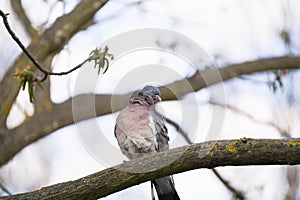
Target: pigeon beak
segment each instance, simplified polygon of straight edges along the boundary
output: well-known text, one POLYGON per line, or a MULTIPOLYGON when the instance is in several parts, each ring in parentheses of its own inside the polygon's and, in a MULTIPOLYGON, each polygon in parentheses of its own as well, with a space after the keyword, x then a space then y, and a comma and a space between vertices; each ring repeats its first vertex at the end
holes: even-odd
POLYGON ((162 98, 158 95, 156 95, 156 100, 158 101, 162 101, 162 98))

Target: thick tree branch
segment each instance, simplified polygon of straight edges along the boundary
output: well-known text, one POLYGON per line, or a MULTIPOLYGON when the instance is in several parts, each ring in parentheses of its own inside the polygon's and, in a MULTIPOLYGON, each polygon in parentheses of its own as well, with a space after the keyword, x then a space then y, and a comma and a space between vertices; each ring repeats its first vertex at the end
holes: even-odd
MULTIPOLYGON (((112 96, 103 94, 98 95, 88 94, 80 95, 60 104, 50 105, 47 111, 41 113, 37 113, 30 119, 25 122, 20 126, 14 129, 5 131, 3 129, 3 139, 0 139, 0 166, 4 164, 21 150, 28 145, 58 129, 74 123, 74 111, 72 107, 73 103, 80 105, 95 105, 95 112, 89 112, 85 106, 76 107, 76 112, 81 114, 76 120, 76 122, 88 119, 92 117, 104 115, 120 110, 126 106, 131 95, 131 93, 122 95, 114 96, 115 103, 112 107, 112 96)), ((296 69, 300 68, 300 57, 279 57, 277 58, 263 59, 255 61, 231 65, 218 69, 208 69, 202 72, 198 72, 187 79, 176 81, 160 88, 163 100, 175 100, 190 92, 190 88, 185 88, 187 80, 195 91, 196 91, 208 86, 212 85, 221 81, 219 78, 215 77, 215 73, 220 73, 224 81, 241 75, 276 69, 296 69), (206 80, 210 80, 209 84, 204 82, 203 76, 206 80)))
MULTIPOLYGON (((45 89, 38 87, 35 88, 35 94, 37 101, 34 105, 34 112, 37 113, 41 113, 45 111, 43 110, 48 110, 53 106, 53 102, 51 101, 50 92, 50 79, 46 79, 43 83, 45 89)), ((49 54, 49 56, 47 56, 41 64, 46 68, 49 69, 51 66, 53 59, 55 56, 55 54, 49 54)))
POLYGON ((2 198, 4 199, 92 199, 97 199, 138 184, 161 177, 200 168, 213 168, 223 166, 269 165, 291 165, 300 164, 300 139, 281 140, 279 139, 248 139, 245 138, 237 140, 232 140, 214 141, 190 145, 147 156, 133 160, 74 181, 71 181, 42 188, 37 191, 2 198))
MULTIPOLYGON (((213 168, 212 171, 215 175, 223 184, 226 188, 232 192, 236 199, 243 200, 244 198, 244 196, 242 192, 232 186, 231 185, 231 184, 222 177, 217 170, 213 168)), ((181 135, 186 140, 187 144, 193 144, 193 143, 189 138, 187 132, 186 132, 181 128, 179 124, 178 124, 174 121, 164 116, 166 120, 166 122, 172 125, 181 135)))
MULTIPOLYGON (((43 63, 44 59, 46 59, 49 54, 55 54, 59 52, 78 31, 82 30, 88 26, 92 24, 91 21, 96 12, 106 4, 108 0, 83 0, 69 13, 63 16, 58 18, 53 25, 49 28, 41 35, 34 40, 32 42, 27 49, 39 62, 43 63)), ((4 124, 12 106, 19 91, 18 83, 17 85, 11 76, 11 75, 15 73, 16 69, 23 69, 27 66, 31 64, 23 53, 20 57, 18 57, 3 77, 3 78, 0 84, 0 91, 3 93, 0 97, 1 106, 0 109, 0 121, 1 125, 4 124), (7 88, 11 88, 8 91, 7 88)))
MULTIPOLYGON (((231 185, 231 184, 222 177, 217 170, 213 168, 212 171, 219 180, 223 183, 226 188, 232 192, 236 199, 243 200, 244 198, 244 196, 242 192, 232 186, 231 185)), ((186 140, 187 144, 193 144, 193 143, 189 138, 187 132, 186 132, 174 121, 164 116, 166 120, 166 122, 172 125, 181 135, 186 140)))
POLYGON ((281 69, 285 69, 289 70, 296 69, 300 69, 300 57, 293 57, 283 56, 285 57, 280 57, 260 59, 253 61, 246 62, 237 64, 228 65, 224 67, 220 68, 208 68, 203 71, 199 71, 192 76, 184 80, 179 80, 167 85, 164 87, 160 88, 164 100, 172 100, 177 99, 175 95, 176 93, 179 98, 186 94, 190 92, 197 91, 205 87, 210 86, 214 84, 223 82, 239 76, 249 74, 272 70, 281 69), (186 81, 191 85, 187 87, 186 81))

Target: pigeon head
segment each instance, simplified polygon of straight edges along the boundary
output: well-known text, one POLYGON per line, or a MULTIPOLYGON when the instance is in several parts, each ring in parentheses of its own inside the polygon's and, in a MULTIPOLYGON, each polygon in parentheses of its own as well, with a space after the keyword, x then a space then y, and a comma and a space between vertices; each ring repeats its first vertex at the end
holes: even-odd
POLYGON ((160 96, 161 94, 158 88, 154 86, 145 86, 138 94, 138 96, 149 96, 155 101, 160 101, 162 100, 160 96))

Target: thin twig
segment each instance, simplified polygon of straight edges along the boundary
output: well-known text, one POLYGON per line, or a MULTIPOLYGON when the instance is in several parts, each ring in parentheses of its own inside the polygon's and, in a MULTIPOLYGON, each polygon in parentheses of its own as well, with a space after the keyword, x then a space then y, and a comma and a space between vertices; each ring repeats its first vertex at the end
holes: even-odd
POLYGON ((0 181, 0 187, 3 191, 9 195, 13 195, 12 194, 0 181))
POLYGON ((7 30, 13 39, 18 45, 26 55, 31 61, 39 70, 45 74, 44 78, 41 80, 45 80, 47 78, 48 72, 47 70, 43 69, 43 68, 39 63, 27 50, 20 40, 12 30, 8 22, 7 17, 10 14, 5 14, 1 9, 0 12, 1 17, 2 15, 3 21, 3 22, 7 30))
POLYGON ((235 197, 236 198, 240 200, 244 200, 245 199, 244 194, 243 192, 236 189, 232 186, 230 184, 227 180, 223 179, 223 177, 218 173, 216 169, 213 168, 212 170, 213 172, 217 177, 226 187, 228 189, 233 193, 234 193, 235 197))
POLYGON ((272 122, 268 121, 261 121, 257 119, 251 115, 245 112, 240 110, 237 108, 230 105, 225 105, 215 102, 210 101, 209 103, 212 105, 221 107, 227 109, 228 109, 236 113, 243 115, 248 118, 257 123, 265 124, 269 126, 271 126, 277 130, 281 135, 282 136, 287 138, 291 138, 291 136, 287 133, 289 132, 285 130, 280 127, 276 124, 272 122))
POLYGON ((167 123, 168 123, 175 127, 176 130, 181 134, 188 144, 193 144, 193 143, 188 136, 187 132, 184 131, 176 122, 165 116, 164 116, 167 123))
POLYGON ((266 85, 270 84, 270 81, 258 80, 260 79, 253 78, 253 76, 241 75, 239 76, 238 77, 238 78, 245 81, 249 81, 254 83, 255 84, 259 84, 266 85))
MULTIPOLYGON (((6 28, 10 35, 13 39, 15 41, 25 54, 31 61, 44 75, 44 77, 40 80, 33 80, 42 82, 45 81, 48 75, 56 75, 60 76, 62 75, 66 75, 76 70, 81 67, 84 63, 94 60, 96 61, 100 58, 95 53, 81 63, 69 70, 64 72, 52 72, 45 69, 41 66, 41 65, 34 57, 26 48, 20 40, 12 30, 8 22, 7 17, 9 14, 5 14, 1 9, 0 12, 1 17, 2 15, 3 21, 3 22, 6 28)), ((107 55, 108 55, 108 47, 106 46, 103 50, 103 52, 99 52, 103 54, 103 59, 107 67, 106 68, 103 73, 105 73, 108 68, 108 59, 104 57, 107 55)), ((100 49, 101 50, 96 49, 97 52, 98 51, 102 50, 100 49)), ((93 51, 94 52, 96 51, 95 50, 93 51)))
MULTIPOLYGON (((242 192, 230 185, 230 183, 223 178, 216 170, 216 169, 213 168, 212 170, 213 172, 219 180, 223 183, 225 187, 233 193, 237 199, 242 200, 244 200, 244 196, 242 192)), ((168 118, 164 116, 167 123, 168 123, 175 127, 178 132, 182 135, 188 144, 193 144, 193 142, 189 139, 188 135, 179 125, 179 124, 169 118, 168 118)))

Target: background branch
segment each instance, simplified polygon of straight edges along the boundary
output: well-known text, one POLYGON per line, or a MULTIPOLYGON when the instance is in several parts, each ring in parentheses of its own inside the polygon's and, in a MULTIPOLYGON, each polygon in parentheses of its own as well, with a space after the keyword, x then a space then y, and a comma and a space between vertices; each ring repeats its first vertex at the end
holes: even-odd
MULTIPOLYGON (((223 183, 226 188, 232 192, 237 199, 242 200, 244 199, 244 194, 242 192, 235 188, 227 181, 221 176, 217 170, 213 168, 212 171, 217 178, 223 183)), ((166 122, 170 124, 175 127, 175 128, 184 138, 188 144, 193 144, 193 143, 189 138, 187 132, 184 131, 179 125, 179 124, 169 118, 168 118, 164 116, 166 120, 166 122)))
POLYGON ((8 22, 7 17, 8 14, 6 14, 1 10, 0 9, 0 14, 3 18, 3 22, 8 32, 12 38, 18 45, 22 50, 24 54, 25 54, 38 70, 42 72, 44 76, 40 81, 36 78, 29 81, 38 81, 42 82, 45 81, 48 75, 57 75, 59 76, 66 75, 80 68, 87 62, 94 60, 96 64, 95 63, 95 68, 97 63, 98 63, 99 67, 98 74, 100 73, 100 68, 104 68, 105 66, 104 65, 107 64, 106 68, 103 73, 105 73, 108 68, 109 62, 107 58, 106 59, 106 55, 111 55, 109 54, 108 53, 108 49, 107 45, 101 52, 101 49, 97 50, 99 49, 94 50, 90 56, 82 62, 69 70, 62 72, 52 72, 47 70, 40 64, 38 60, 36 60, 32 54, 28 51, 24 45, 16 35, 12 29, 11 28, 8 22), (99 66, 99 59, 103 59, 103 65, 104 66, 99 66), (101 58, 98 57, 102 56, 101 57, 101 58))
MULTIPOLYGON (((93 105, 93 112, 89 112, 88 108, 81 106, 76 108, 76 112, 79 113, 78 117, 75 121, 77 122, 95 117, 94 108, 96 111, 96 115, 99 116, 118 111, 126 106, 130 98, 132 93, 128 93, 123 95, 97 94, 99 95, 89 94, 85 94, 74 97, 60 104, 51 105, 45 112, 37 113, 20 126, 10 130, 1 130, 3 139, 0 142, 0 166, 4 164, 22 149, 32 143, 58 129, 74 123, 74 112, 72 106, 74 103, 78 105, 93 105), (112 97, 116 100, 112 107, 112 97)), ((276 58, 263 59, 249 62, 231 65, 218 69, 207 69, 201 72, 197 72, 192 76, 188 78, 176 81, 160 88, 163 100, 175 100, 190 92, 190 88, 185 88, 187 80, 195 91, 197 91, 213 84, 223 82, 220 79, 215 77, 215 73, 220 73, 224 81, 239 76, 237 75, 247 74, 276 69, 296 69, 300 68, 300 57, 280 57, 276 58), (210 80, 210 82, 205 82, 203 78, 204 76, 206 80, 210 80)))
POLYGON ((43 68, 39 63, 33 56, 26 48, 20 40, 13 31, 10 26, 7 18, 8 14, 6 14, 1 10, 0 9, 0 14, 3 19, 3 23, 5 26, 9 34, 10 34, 14 41, 15 41, 25 54, 36 67, 41 71, 46 74, 47 71, 43 69, 43 68))
POLYGON ((299 150, 300 146, 300 139, 281 140, 271 139, 245 139, 241 140, 230 140, 214 141, 190 145, 158 153, 129 161, 119 165, 85 177, 80 179, 42 188, 37 191, 6 197, 3 197, 3 199, 51 199, 97 199, 138 184, 161 177, 200 168, 212 168, 220 166, 234 166, 257 165, 291 165, 300 164, 299 150))
POLYGON ((13 194, 0 182, 0 189, 4 191, 6 194, 11 195, 13 194))
MULTIPOLYGON (((83 30, 89 26, 93 23, 93 18, 96 12, 106 4, 108 0, 84 0, 79 3, 72 11, 56 20, 51 27, 46 30, 34 40, 32 42, 26 49, 34 55, 35 59, 42 63, 48 56, 52 54, 56 54, 62 50, 62 49, 69 41, 73 36, 81 30, 83 30)), ((32 66, 24 54, 20 55, 7 71, 3 77, 0 84, 0 91, 2 91, 2 95, 0 97, 1 106, 0 109, 0 122, 5 128, 5 124, 7 117, 18 94, 19 90, 18 84, 15 84, 15 80, 12 79, 11 75, 15 73, 16 69, 23 69, 30 64, 32 66), (7 88, 11 88, 8 91, 7 88)))
POLYGON ((244 194, 244 193, 240 191, 235 188, 226 180, 221 176, 217 170, 213 168, 212 171, 216 176, 224 185, 224 186, 234 194, 235 198, 236 199, 240 200, 244 200, 245 199, 244 194))
POLYGON ((21 0, 10 0, 10 2, 15 14, 19 17, 18 18, 21 22, 25 30, 30 36, 32 38, 36 37, 38 34, 37 30, 34 28, 33 27, 30 20, 29 19, 22 5, 21 0))
POLYGON ((169 118, 165 116, 164 117, 165 119, 167 123, 168 123, 174 127, 182 136, 186 141, 189 144, 193 144, 193 143, 188 136, 188 133, 182 129, 180 125, 174 121, 169 118))
MULTIPOLYGON (((25 101, 20 110, 30 111, 30 115, 25 117, 25 121, 16 120, 18 116, 23 117, 21 113, 16 108, 18 102, 23 100, 24 93, 20 91, 18 86, 11 76, 18 68, 18 72, 24 72, 24 69, 29 69, 24 73, 30 72, 28 80, 37 80, 44 75, 30 61, 23 52, 20 56, 15 57, 16 50, 11 45, 11 40, 9 35, 5 35, 5 27, 3 34, 9 41, 2 41, 2 46, 6 49, 2 53, 4 68, 0 70, 1 74, 0 87, 2 94, 0 97, 1 106, 0 107, 0 166, 4 169, 3 177, 14 183, 1 182, 10 189, 12 184, 14 189, 12 192, 21 191, 30 191, 34 190, 47 182, 63 178, 59 176, 61 167, 55 167, 61 164, 61 159, 48 155, 52 142, 57 140, 56 136, 67 141, 71 145, 78 146, 79 144, 72 140, 75 136, 72 127, 67 128, 68 134, 64 133, 63 135, 54 133, 53 137, 46 138, 35 145, 30 145, 45 136, 49 135, 54 131, 69 125, 76 127, 76 123, 81 121, 117 111, 123 108, 128 102, 128 97, 132 95, 131 91, 127 94, 122 95, 104 94, 94 95, 96 94, 85 94, 73 97, 72 86, 75 79, 69 79, 68 91, 69 99, 62 103, 56 104, 50 100, 50 78, 46 79, 44 83, 47 89, 42 91, 38 86, 30 94, 35 94, 37 101, 32 112, 32 105, 27 109, 28 104, 25 101), (40 171, 34 170, 34 174, 26 174, 26 176, 39 176, 40 178, 22 182, 22 176, 18 176, 18 170, 23 171, 27 169, 32 169, 31 165, 26 167, 22 161, 28 159, 26 155, 32 151, 35 153, 36 149, 36 145, 40 147, 40 143, 47 143, 44 149, 38 149, 43 150, 44 154, 41 158, 37 155, 29 159, 35 158, 38 162, 36 166, 40 171), (53 177, 49 180, 49 173, 44 173, 47 168, 54 170, 53 177), (6 121, 9 113, 9 127, 6 127, 6 121), (50 166, 48 162, 54 159, 56 160, 54 164, 50 166), (80 103, 88 106, 72 105, 80 103), (92 106, 94 112, 89 112, 92 106), (17 157, 13 156, 22 151, 17 157), (112 98, 118 100, 111 102, 112 98), (29 147, 28 149, 22 150, 25 147, 29 147), (11 158, 15 159, 9 162, 11 158), (36 173, 40 172, 42 176, 36 173), (9 173, 13 170, 13 174, 9 173), (19 167, 20 162, 22 167, 19 167), (7 164, 6 167, 2 165, 7 164)), ((258 129, 262 124, 274 127, 285 137, 297 134, 297 121, 299 117, 297 110, 292 108, 297 104, 297 97, 294 86, 296 82, 297 72, 290 72, 291 69, 299 69, 299 55, 291 37, 294 30, 293 9, 288 9, 289 13, 288 19, 283 17, 285 23, 288 23, 288 26, 280 24, 274 25, 278 28, 273 33, 267 32, 278 39, 273 45, 277 46, 276 51, 268 51, 266 41, 259 52, 256 48, 252 48, 253 43, 246 43, 242 41, 234 45, 243 45, 240 47, 249 47, 245 50, 246 54, 228 54, 228 51, 234 50, 234 48, 221 46, 219 42, 213 39, 207 44, 210 46, 216 62, 222 67, 218 69, 207 66, 206 70, 202 65, 201 71, 195 71, 187 77, 183 78, 174 82, 168 82, 165 86, 160 88, 164 92, 165 100, 177 100, 181 101, 181 98, 189 97, 194 91, 198 91, 204 88, 203 91, 197 92, 197 97, 201 98, 207 98, 208 87, 214 84, 219 84, 211 89, 223 87, 223 82, 236 77, 245 80, 261 84, 265 89, 268 85, 270 90, 273 89, 273 96, 267 90, 262 90, 263 94, 278 98, 276 101, 280 101, 280 108, 272 103, 266 108, 278 111, 279 115, 273 119, 262 120, 253 116, 249 115, 240 108, 235 108, 243 114, 244 112, 248 118, 259 123, 255 130, 250 134, 258 134, 269 137, 271 133, 276 135, 276 131, 273 130, 264 134, 258 129), (256 61, 246 62, 230 65, 224 64, 231 60, 241 60, 252 55, 257 55, 255 58, 256 61), (290 57, 272 57, 278 55, 276 52, 282 52, 283 44, 288 48, 290 57), (285 125, 274 123, 281 120, 285 115, 292 119, 285 125), (253 76, 248 74, 259 72, 259 74, 253 76), (267 56, 271 58, 263 59, 259 59, 267 56), (289 48, 295 47, 293 50, 289 48), (294 51, 293 55, 290 51, 294 51), (265 73, 268 70, 272 71, 265 73)), ((97 11, 103 7, 108 0, 82 0, 68 3, 63 0, 55 0, 50 2, 46 0, 42 0, 42 7, 32 6, 21 0, 2 1, 3 7, 9 6, 9 2, 11 2, 13 11, 10 11, 12 15, 17 16, 24 27, 21 33, 16 32, 17 34, 26 33, 31 37, 31 41, 24 46, 31 53, 32 57, 37 60, 46 72, 53 73, 64 71, 60 67, 53 71, 53 57, 57 63, 68 62, 59 55, 65 55, 66 51, 71 50, 77 46, 81 47, 80 43, 86 38, 100 40, 105 39, 105 37, 120 31, 118 24, 128 17, 128 12, 134 12, 136 23, 142 25, 146 22, 156 22, 163 23, 169 27, 179 27, 186 19, 179 13, 175 10, 170 11, 169 7, 169 3, 158 4, 154 8, 162 7, 166 8, 161 14, 165 16, 163 22, 157 14, 157 10, 152 8, 153 6, 143 1, 138 0, 130 3, 124 3, 125 7, 115 1, 111 2, 100 12, 97 11), (35 20, 31 16, 35 15, 37 10, 38 13, 43 12, 43 20, 35 20), (97 12, 97 27, 91 27, 95 23, 94 17, 97 12), (69 49, 67 45, 72 38, 72 44, 69 49), (80 31, 90 27, 84 34, 80 31), (64 4, 64 10, 61 9, 61 4, 64 4), (39 24, 31 24, 31 21, 36 22, 39 24), (27 7, 29 10, 23 10, 27 7)), ((115 182, 109 183, 110 179, 106 179, 103 175, 100 181, 101 185, 95 193, 95 189, 94 185, 99 185, 99 180, 93 182, 89 177, 85 177, 81 185, 75 181, 70 183, 69 188, 62 184, 57 184, 57 191, 53 190, 51 194, 47 188, 43 188, 37 192, 44 192, 45 198, 57 198, 61 197, 66 198, 70 195, 73 198, 92 198, 96 199, 98 196, 105 195, 101 192, 113 189, 117 191, 123 188, 130 187, 126 183, 122 186, 115 182), (76 187, 72 187, 74 183, 76 187)), ((217 150, 224 149, 224 151, 231 155, 230 161, 226 164, 233 165, 234 159, 240 159, 240 154, 252 154, 251 147, 243 149, 242 146, 253 141, 248 139, 234 140, 223 148, 222 144, 216 146, 206 147, 207 143, 203 143, 198 153, 198 158, 194 159, 201 165, 207 161, 208 156, 212 165, 207 166, 210 168, 219 165, 215 163, 222 158, 214 158, 218 154, 217 150), (208 152, 205 148, 210 149, 208 152)), ((296 198, 299 181, 297 182, 298 171, 297 167, 291 166, 283 166, 273 170, 280 172, 277 177, 272 177, 272 173, 268 174, 264 174, 264 178, 268 178, 268 175, 277 180, 276 184, 280 185, 282 178, 286 178, 287 185, 286 190, 280 191, 279 190, 273 191, 273 196, 279 195, 277 193, 283 192, 287 193, 285 198, 296 198), (287 173, 285 174, 285 168, 287 173)), ((245 177, 241 177, 237 180, 233 182, 230 178, 235 178, 233 174, 224 177, 221 170, 212 168, 216 176, 223 184, 231 191, 235 193, 236 197, 239 197, 239 193, 245 197, 248 197, 250 193, 244 189, 238 184, 233 183, 242 181, 245 177)), ((295 158, 299 153, 298 141, 293 140, 286 143, 282 143, 283 147, 279 153, 285 152, 285 156, 290 154, 295 158), (288 151, 285 151, 284 148, 293 148, 296 146, 298 154, 292 154, 288 151)), ((255 183, 255 187, 250 187, 251 191, 257 193, 270 194, 268 189, 270 186, 267 182, 255 183)), ((160 38, 158 38, 157 44, 163 46, 169 46, 173 51, 181 50, 181 45, 172 39, 165 44, 160 43, 160 38)), ((265 149, 261 149, 262 151, 275 152, 275 154, 263 154, 269 156, 275 158, 277 151, 280 147, 269 145, 269 143, 264 143, 265 149)), ((141 181, 141 177, 131 173, 127 176, 123 175, 125 181, 128 177, 129 184, 136 184, 141 181)), ((177 162, 177 166, 171 165, 175 171, 169 172, 165 169, 152 176, 162 176, 163 173, 177 173, 182 171, 176 171, 180 166, 186 164, 177 162)), ((183 129, 182 124, 171 121, 168 125, 173 125, 183 137, 188 136, 183 129)), ((72 146, 66 146, 62 144, 61 149, 57 143, 58 150, 62 150, 61 158, 68 156, 69 152, 64 150, 72 146)), ((189 150, 181 149, 181 154, 177 154, 179 157, 184 154, 184 158, 186 157, 193 158, 191 154, 185 154, 189 150)), ((13 31, 17 28, 12 20, 17 18, 7 16, 13 31)), ((249 32, 254 31, 262 27, 252 26, 244 36, 249 39, 249 32)), ((248 15, 251 9, 247 10, 247 17, 235 18, 232 20, 253 20, 248 15)), ((233 123, 230 123, 229 129, 234 128, 235 124, 235 120, 241 120, 231 115, 229 120, 233 120, 233 123)), ((70 177, 82 172, 76 169, 69 172, 66 176, 70 177)), ((257 38, 250 38, 256 43, 255 46, 260 45, 261 40, 260 36, 256 34, 257 38)), ((169 63, 169 58, 159 56, 159 63, 169 63)), ((76 56, 76 52, 82 53, 82 49, 78 48, 69 58, 73 64, 73 56, 76 56)), ((74 159, 68 160, 74 167, 79 160, 74 157, 74 159)), ((222 109, 211 110, 211 108, 219 108, 214 106, 212 107, 210 105, 206 111, 220 111, 224 113, 222 109)), ((223 18, 216 14, 216 24, 222 22, 223 18)), ((260 101, 260 106, 266 106, 264 103, 268 103, 270 99, 264 99, 263 103, 260 101)), ((225 44, 232 42, 232 38, 227 39, 221 41, 225 44)), ((261 173, 261 170, 249 169, 254 174, 261 173)), ((245 129, 240 126, 236 126, 236 133, 245 129)), ((207 26, 202 22, 193 22, 194 25, 207 26)), ((198 4, 196 3, 189 8, 189 11, 193 11, 198 4)), ((104 117, 99 122, 107 120, 112 123, 111 119, 104 117)), ((226 87, 239 82, 225 83, 226 87)), ((189 137, 185 137, 187 143, 192 143, 189 137)), ((116 174, 112 173, 116 178, 112 180, 121 180, 116 174)), ((209 179, 217 181, 211 173, 209 179)), ((258 86, 246 84, 247 87, 253 88, 258 86)), ((246 126, 252 123, 246 119, 245 124, 246 126)), ((203 15, 203 17, 209 19, 212 15, 203 15)), ((295 8, 299 4, 287 5, 295 8)), ((213 5, 209 5, 208 9, 215 9, 213 5)), ((253 91, 251 89, 246 92, 252 95, 253 91)), ((78 148, 83 157, 85 152, 78 148)), ((267 18, 270 14, 269 12, 264 12, 267 18)), ((32 85, 27 84, 29 92, 32 85)), ((89 46, 93 45, 93 42, 85 44, 89 46)), ((256 155, 251 155, 251 159, 255 159, 256 155)), ((182 191, 183 199, 185 196, 184 190, 182 191)), ((1 194, 6 194, 0 188, 1 194)), ((241 171, 236 167, 234 171, 241 171)), ((197 171, 194 175, 201 175, 197 171)), ((195 195, 189 192, 188 196, 195 195)), ((244 116, 238 115, 242 120, 244 116)), ((144 177, 149 178, 149 173, 144 177)), ((82 122, 86 125, 90 122, 82 122)), ((225 159, 229 157, 225 153, 225 159)), ((32 195, 38 195, 35 191, 32 195)), ((84 168, 88 170, 93 170, 90 168, 84 168)), ((35 196, 40 199, 44 197, 35 196)), ((275 13, 279 16, 282 13, 275 13)), ((274 161, 275 162, 282 162, 280 160, 274 161)), ((264 34, 263 32, 268 30, 259 31, 264 34)), ((199 37, 194 35, 194 39, 199 37)), ((23 41, 22 36, 19 41, 23 41)), ((227 195, 234 197, 230 193, 227 195)), ((183 66, 174 66, 178 68, 183 66)), ((236 100, 230 98, 227 100, 236 100)), ((195 185, 195 191, 198 191, 195 185)), ((240 6, 244 7, 244 5, 235 5, 240 6)), ((268 25, 274 26, 273 23, 268 25)), ((241 16, 245 16, 242 12, 241 16)), ((218 194, 210 194, 215 196, 218 194)), ((64 79, 63 82, 68 81, 64 79)), ((93 165, 87 164, 91 167, 93 165)), ((131 165, 129 168, 133 169, 131 165)), ((205 185, 206 182, 202 180, 205 185)), ((206 114, 202 112, 200 114, 206 114)), ((223 153, 222 160, 224 158, 223 153)), ((249 161, 252 163, 255 161, 249 161)), ((260 164, 266 161, 262 161, 260 164)), ((189 106, 194 106, 190 104, 189 106)), ((186 166, 191 168, 191 166, 186 166)), ((74 180, 70 178, 69 180, 74 180)))
POLYGON ((272 127, 276 129, 282 137, 288 138, 292 138, 291 137, 287 131, 283 129, 273 122, 269 121, 261 121, 257 119, 253 116, 248 113, 244 112, 245 111, 240 110, 237 108, 230 105, 224 105, 217 102, 214 102, 210 101, 209 103, 212 105, 221 107, 225 109, 229 109, 231 111, 239 114, 244 116, 257 123, 264 124, 272 127))

